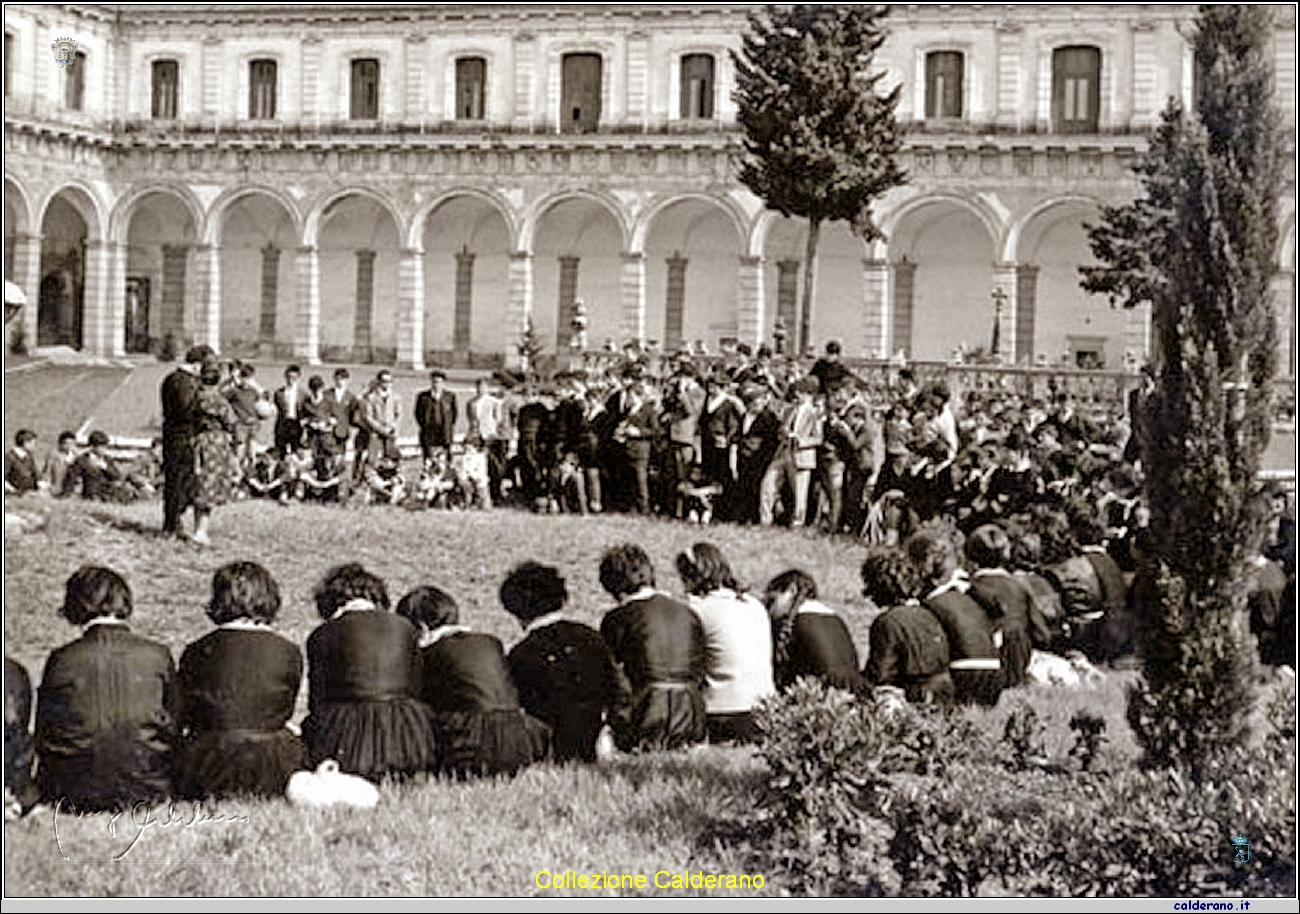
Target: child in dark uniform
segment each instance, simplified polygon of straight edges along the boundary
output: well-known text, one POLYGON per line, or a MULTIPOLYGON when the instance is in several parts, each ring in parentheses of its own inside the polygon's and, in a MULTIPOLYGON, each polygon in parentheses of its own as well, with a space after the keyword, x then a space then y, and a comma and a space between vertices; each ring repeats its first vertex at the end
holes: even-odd
POLYGON ((436 587, 423 586, 405 595, 397 607, 397 613, 411 621, 420 632, 421 697, 433 710, 442 754, 442 771, 459 776, 508 774, 549 756, 551 729, 522 709, 501 642, 493 636, 474 632, 458 623, 459 615, 455 600, 436 587))
POLYGON ((1008 689, 1024 683, 1033 648, 1045 649, 1050 645, 1051 637, 1045 620, 1038 612, 1032 595, 1025 584, 1010 574, 1006 567, 1010 561, 1010 542, 1004 530, 996 524, 986 524, 974 530, 966 542, 966 556, 977 568, 972 577, 969 595, 983 607, 996 631, 1000 631, 1002 636, 1000 655, 1008 689))
POLYGON ((599 632, 589 626, 562 618, 561 612, 568 599, 566 584, 555 568, 528 561, 512 571, 500 588, 500 599, 506 610, 523 624, 526 637, 509 652, 508 662, 523 708, 552 727, 556 761, 575 759, 595 761, 597 741, 617 689, 617 678, 609 651, 599 632))

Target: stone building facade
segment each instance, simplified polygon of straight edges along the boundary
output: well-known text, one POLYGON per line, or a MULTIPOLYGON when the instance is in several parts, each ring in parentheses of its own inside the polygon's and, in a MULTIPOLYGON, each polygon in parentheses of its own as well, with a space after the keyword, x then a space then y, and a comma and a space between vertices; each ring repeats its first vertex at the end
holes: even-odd
MULTIPOLYGON (((227 353, 381 361, 416 367, 435 361, 510 359, 529 322, 551 348, 565 345, 575 300, 584 302, 592 346, 640 338, 668 347, 768 341, 777 318, 794 327, 805 226, 767 210, 734 177, 739 145, 729 50, 739 47, 747 12, 736 6, 5 6, 5 275, 26 290, 28 343, 65 344, 108 356, 149 349, 165 338, 206 342, 227 353), (50 46, 64 36, 77 42, 76 64, 60 68, 50 46)), ((1117 310, 1078 288, 1077 268, 1090 261, 1084 227, 1102 204, 1129 200, 1137 187, 1127 169, 1170 96, 1190 99, 1189 6, 895 6, 879 63, 902 92, 898 115, 908 134, 902 162, 911 180, 881 201, 876 215, 888 238, 868 246, 840 223, 824 228, 810 342, 840 339, 851 356, 945 359, 959 346, 988 346, 995 321, 1002 355, 1013 362, 1119 366, 1145 357, 1148 315, 1117 310)), ((1277 293, 1283 367, 1295 367, 1295 173, 1282 203, 1277 293)), ((1273 55, 1279 104, 1293 133, 1295 120, 1295 13, 1276 9, 1273 55)))

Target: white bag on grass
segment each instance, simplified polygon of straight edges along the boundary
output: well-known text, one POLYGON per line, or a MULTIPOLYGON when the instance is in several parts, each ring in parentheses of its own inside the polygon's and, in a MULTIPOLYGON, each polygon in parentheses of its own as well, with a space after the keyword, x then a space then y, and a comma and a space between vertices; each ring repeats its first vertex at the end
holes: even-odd
POLYGON ((329 759, 322 762, 315 772, 299 771, 292 775, 287 786, 286 798, 295 805, 315 807, 343 806, 365 809, 376 807, 380 795, 376 786, 363 778, 340 772, 336 760, 329 759))

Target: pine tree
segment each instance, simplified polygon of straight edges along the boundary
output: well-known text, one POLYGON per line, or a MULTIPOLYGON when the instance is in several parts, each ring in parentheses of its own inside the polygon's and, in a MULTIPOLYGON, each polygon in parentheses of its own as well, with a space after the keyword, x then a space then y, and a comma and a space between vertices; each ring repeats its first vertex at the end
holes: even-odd
POLYGON ((900 89, 881 95, 876 89, 884 74, 874 69, 875 54, 885 40, 884 7, 796 6, 751 12, 741 51, 732 53, 737 82, 738 121, 744 129, 746 154, 738 179, 773 210, 808 220, 804 285, 795 352, 802 352, 810 342, 812 302, 816 287, 818 234, 823 221, 847 220, 868 242, 879 236, 869 211, 872 202, 907 179, 895 160, 902 144, 894 118, 900 89))
POLYGON ((1201 775, 1243 738, 1255 700, 1257 655, 1244 615, 1245 549, 1261 537, 1260 518, 1248 509, 1270 430, 1268 400, 1275 367, 1274 319, 1269 287, 1277 238, 1276 206, 1282 183, 1281 137, 1272 101, 1272 76, 1266 55, 1270 21, 1266 8, 1211 5, 1200 9, 1193 38, 1196 103, 1191 113, 1172 101, 1136 170, 1143 193, 1134 203, 1104 210, 1102 223, 1089 229, 1092 250, 1104 266, 1083 269, 1085 288, 1129 305, 1151 302, 1158 358, 1155 389, 1134 418, 1162 578, 1162 599, 1149 624, 1144 683, 1130 695, 1129 718, 1152 764, 1186 763, 1201 775))

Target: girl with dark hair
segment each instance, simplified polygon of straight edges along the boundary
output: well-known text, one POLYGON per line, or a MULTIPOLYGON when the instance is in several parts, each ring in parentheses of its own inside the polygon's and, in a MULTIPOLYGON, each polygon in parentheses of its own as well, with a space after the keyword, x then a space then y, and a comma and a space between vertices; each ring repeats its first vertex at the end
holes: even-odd
POLYGON ((303 662, 299 648, 270 629, 282 605, 278 583, 262 565, 244 561, 221 566, 213 576, 211 598, 205 613, 219 628, 186 647, 179 664, 180 724, 185 740, 177 761, 177 790, 184 796, 197 798, 235 795, 282 796, 292 773, 306 766, 306 752, 301 738, 287 728, 302 680, 303 662))
POLYGON ((502 606, 524 626, 525 638, 510 651, 507 661, 524 710, 552 727, 554 752, 557 762, 577 758, 587 761, 596 761, 598 738, 618 690, 617 676, 607 647, 601 635, 589 626, 563 618, 562 611, 569 598, 565 582, 555 568, 528 561, 512 571, 499 589, 502 606))
POLYGON ((418 631, 408 620, 391 613, 385 582, 355 562, 332 568, 314 591, 317 611, 325 621, 308 638, 309 715, 302 727, 312 768, 327 759, 337 760, 341 771, 376 780, 388 775, 404 776, 437 768, 439 758, 432 711, 422 700, 417 649, 418 631))
POLYGON ((1011 575, 1006 566, 1010 563, 1010 542, 1004 530, 996 524, 987 524, 974 529, 966 544, 966 558, 977 567, 972 576, 970 595, 984 608, 996 630, 1002 634, 1000 655, 1008 689, 1024 683, 1033 648, 1047 649, 1050 645, 1051 635, 1043 618, 1037 614, 1034 599, 1028 588, 1011 575))
POLYGON ((616 744, 621 750, 677 748, 704 740, 707 730, 704 696, 707 662, 705 635, 700 619, 689 607, 655 590, 655 575, 649 557, 639 545, 625 544, 611 548, 602 556, 599 577, 603 587, 620 604, 603 618, 600 631, 621 674, 610 722, 616 744))
POLYGON ((830 608, 819 602, 817 584, 811 576, 799 569, 790 569, 776 576, 766 586, 764 599, 772 630, 774 678, 777 689, 786 690, 801 676, 819 677, 829 685, 854 691, 866 684, 859 671, 857 650, 843 619, 830 608))
POLYGON ((37 701, 35 740, 39 761, 38 780, 43 800, 53 802, 64 799, 78 810, 125 809, 140 801, 154 802, 170 796, 175 726, 175 670, 167 647, 131 633, 125 623, 132 613, 132 594, 124 578, 108 568, 86 565, 68 578, 61 614, 71 624, 85 627, 83 637, 54 651, 46 663, 37 701))
POLYGON ((918 704, 951 704, 954 698, 954 687, 949 668, 950 658, 947 636, 937 616, 918 601, 920 582, 913 566, 902 552, 896 548, 876 547, 868 554, 861 570, 865 596, 885 610, 873 621, 870 632, 870 651, 862 676, 871 686, 893 686, 903 689, 908 700, 918 704))
POLYGON ((550 728, 524 711, 510 673, 501 642, 493 636, 474 632, 460 624, 456 601, 436 587, 422 586, 408 593, 398 604, 397 613, 412 622, 419 631, 421 678, 420 695, 434 712, 444 772, 458 776, 486 776, 511 772, 548 757, 550 746, 550 728))
POLYGON ((703 624, 708 662, 705 696, 709 738, 714 742, 730 740, 749 742, 756 736, 751 715, 753 707, 760 699, 775 693, 773 674, 771 630, 766 611, 760 602, 748 594, 740 592, 732 570, 719 549, 705 541, 676 556, 677 568, 689 596, 689 605, 703 624))

